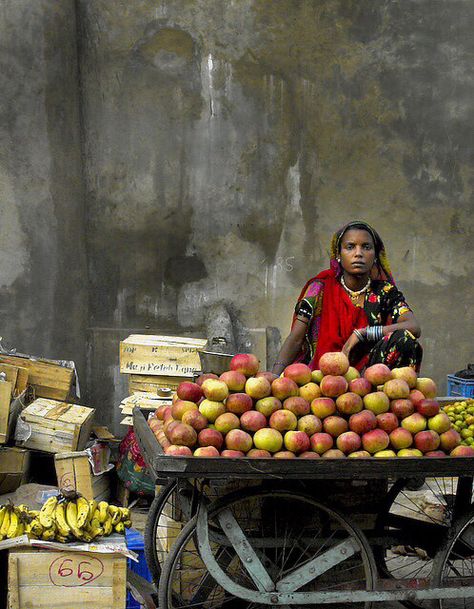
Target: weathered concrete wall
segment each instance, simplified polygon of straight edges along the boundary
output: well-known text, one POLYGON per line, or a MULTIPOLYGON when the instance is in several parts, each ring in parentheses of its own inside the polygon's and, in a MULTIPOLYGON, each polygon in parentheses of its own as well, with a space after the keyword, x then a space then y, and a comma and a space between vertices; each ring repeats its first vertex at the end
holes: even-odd
MULTIPOLYGON (((253 0, 135 1, 81 0, 80 5, 89 222, 92 325, 117 329, 116 335, 147 326, 157 331, 198 333, 203 330, 206 307, 221 301, 229 305, 235 318, 251 329, 274 325, 287 332, 293 302, 306 278, 325 267, 331 231, 351 218, 363 218, 374 224, 385 239, 396 277, 422 324, 425 353, 424 373, 442 381, 446 373, 462 367, 472 356, 473 318, 469 252, 473 232, 472 163, 473 85, 471 68, 473 5, 470 1, 261 1, 253 0)), ((106 337, 96 331, 95 341, 110 340, 110 329, 106 337)))
POLYGON ((8 344, 21 351, 54 358, 75 359, 84 382, 86 354, 85 333, 87 321, 87 269, 85 261, 85 220, 79 132, 79 108, 75 13, 74 0, 0 0, 0 139, 2 143, 0 154, 0 333, 8 344))
POLYGON ((264 327, 275 326, 287 333, 293 303, 305 279, 326 267, 331 231, 352 218, 367 219, 381 232, 391 256, 394 273, 421 322, 425 352, 424 373, 443 382, 446 374, 472 361, 473 293, 470 271, 473 227, 473 126, 472 29, 474 6, 469 0, 320 0, 239 1, 203 0, 66 0, 1 0, 2 98, 0 125, 5 141, 0 162, 3 207, 1 275, 1 333, 23 349, 83 360, 87 318, 90 326, 87 384, 104 420, 114 420, 110 408, 125 392, 125 380, 117 374, 118 340, 135 330, 203 335, 208 308, 223 304, 233 321, 232 334, 242 348, 262 343, 264 327), (81 128, 84 178, 81 182, 79 124, 81 128), (85 230, 81 186, 85 187, 87 222, 85 230), (89 266, 86 282, 84 239, 86 234, 89 266), (79 79, 76 64, 76 41, 80 60, 79 79))

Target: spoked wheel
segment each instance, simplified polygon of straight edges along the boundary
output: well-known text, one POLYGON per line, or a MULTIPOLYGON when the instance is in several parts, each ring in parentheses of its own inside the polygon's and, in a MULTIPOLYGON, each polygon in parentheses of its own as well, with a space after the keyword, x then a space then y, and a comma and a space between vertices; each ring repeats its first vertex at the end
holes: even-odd
POLYGON ((288 491, 271 489, 249 490, 229 495, 209 506, 209 511, 202 509, 186 526, 176 541, 163 567, 159 591, 160 609, 183 609, 188 607, 207 609, 255 609, 272 606, 285 607, 317 607, 326 606, 332 609, 368 609, 372 604, 363 601, 349 604, 350 590, 371 590, 374 585, 375 568, 371 551, 364 536, 341 515, 308 496, 288 491), (306 605, 298 594, 303 592, 324 592, 335 593, 330 604, 321 605, 314 600, 306 605), (283 602, 278 597, 279 593, 295 594, 294 598, 283 602))
MULTIPOLYGON (((456 519, 444 542, 442 547, 434 563, 433 574, 433 585, 448 586, 456 589, 463 588, 467 586, 474 587, 474 511, 471 511, 467 516, 456 519)), ((470 594, 465 598, 452 598, 439 600, 439 607, 443 609, 474 609, 474 594, 470 594)))
MULTIPOLYGON (((373 549, 379 573, 384 577, 406 580, 425 580, 427 585, 432 575, 434 559, 447 532, 452 525, 458 479, 453 477, 427 478, 422 486, 412 484, 412 480, 397 480, 388 493, 385 505, 379 513, 375 527, 375 537, 384 541, 373 549)), ((416 600, 402 602, 408 609, 425 609, 434 607, 433 601, 416 600)))

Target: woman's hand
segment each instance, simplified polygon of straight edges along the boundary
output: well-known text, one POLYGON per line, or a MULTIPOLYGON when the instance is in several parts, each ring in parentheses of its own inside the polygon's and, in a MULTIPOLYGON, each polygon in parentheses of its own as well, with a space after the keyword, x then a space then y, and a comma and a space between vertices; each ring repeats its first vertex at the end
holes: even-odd
POLYGON ((352 333, 342 348, 342 352, 349 358, 350 353, 351 351, 360 341, 356 334, 352 333))

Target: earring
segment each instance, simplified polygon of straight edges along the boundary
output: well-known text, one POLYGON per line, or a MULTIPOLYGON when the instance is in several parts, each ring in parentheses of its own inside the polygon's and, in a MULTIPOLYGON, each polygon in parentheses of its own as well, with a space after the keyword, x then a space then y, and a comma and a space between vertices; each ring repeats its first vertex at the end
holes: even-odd
POLYGON ((339 256, 337 259, 338 264, 339 263, 341 262, 341 258, 339 256))

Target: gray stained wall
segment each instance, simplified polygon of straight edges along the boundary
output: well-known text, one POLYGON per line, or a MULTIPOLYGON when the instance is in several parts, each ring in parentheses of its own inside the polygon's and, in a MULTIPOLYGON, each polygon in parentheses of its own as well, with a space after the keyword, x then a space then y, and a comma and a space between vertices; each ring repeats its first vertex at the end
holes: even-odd
POLYGON ((375 226, 385 240, 395 276, 422 325, 425 354, 423 374, 434 377, 445 390, 445 375, 473 360, 472 266, 473 204, 473 42, 474 4, 469 0, 293 0, 161 0, 40 0, 2 0, 0 15, 3 94, 0 128, 4 141, 0 169, 3 208, 1 274, 1 333, 21 349, 78 360, 89 398, 107 422, 113 419, 110 408, 125 393, 125 383, 118 373, 118 340, 133 331, 203 335, 208 308, 223 303, 231 316, 238 336, 255 336, 269 325, 287 333, 294 302, 305 280, 326 267, 331 231, 352 218, 363 218, 375 226))

